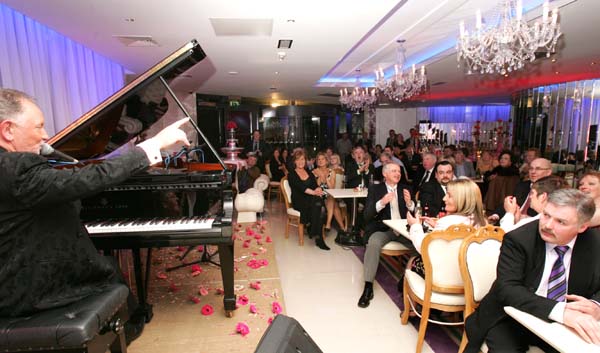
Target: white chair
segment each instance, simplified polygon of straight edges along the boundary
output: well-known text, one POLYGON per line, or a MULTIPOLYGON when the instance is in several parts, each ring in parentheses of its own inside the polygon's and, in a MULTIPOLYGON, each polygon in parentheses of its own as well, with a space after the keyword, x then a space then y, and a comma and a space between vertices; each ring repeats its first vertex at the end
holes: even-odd
MULTIPOLYGON (((505 232, 499 227, 489 225, 479 229, 477 233, 466 237, 461 245, 459 255, 459 263, 462 276, 464 281, 465 303, 464 317, 467 317, 474 312, 482 299, 488 293, 496 278, 496 269, 502 240, 505 232)), ((463 353, 468 341, 464 332, 458 353, 463 353)), ((544 352, 537 347, 530 347, 529 352, 544 352)), ((482 353, 488 351, 487 345, 484 343, 481 348, 482 353)))
POLYGON ((263 191, 267 189, 269 182, 268 175, 262 174, 254 181, 252 188, 250 188, 243 193, 238 193, 235 199, 234 203, 237 213, 237 222, 240 223, 256 222, 256 212, 263 212, 265 203, 263 191))
POLYGON ((407 325, 411 307, 421 319, 416 349, 417 353, 421 353, 428 321, 444 325, 462 325, 464 322, 442 322, 429 319, 430 310, 435 309, 450 312, 459 312, 464 311, 465 306, 464 285, 458 263, 458 255, 460 246, 464 238, 474 232, 474 228, 466 225, 449 226, 445 231, 435 231, 427 235, 423 241, 421 251, 425 272, 425 278, 412 271, 408 265, 405 271, 403 286, 404 310, 401 316, 402 325, 407 325), (415 309, 414 302, 418 303, 423 306, 420 314, 415 309))
POLYGON ((285 235, 285 239, 289 238, 289 226, 296 226, 298 229, 299 243, 300 247, 304 245, 304 226, 301 222, 301 213, 293 208, 291 204, 291 188, 288 181, 286 176, 281 179, 281 183, 282 187, 280 188, 282 193, 286 209, 287 217, 285 235))
POLYGON ((267 191, 267 201, 270 208, 271 202, 271 195, 272 191, 275 191, 277 197, 279 202, 281 202, 281 192, 280 190, 281 186, 281 182, 279 181, 272 181, 273 177, 270 168, 270 163, 266 163, 268 164, 265 164, 265 170, 270 180, 269 185, 267 191))

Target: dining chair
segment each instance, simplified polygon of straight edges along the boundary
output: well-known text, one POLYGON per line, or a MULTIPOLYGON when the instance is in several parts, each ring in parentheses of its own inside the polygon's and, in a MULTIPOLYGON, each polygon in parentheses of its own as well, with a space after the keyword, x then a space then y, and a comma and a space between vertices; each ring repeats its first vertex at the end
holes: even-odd
POLYGON ((444 325, 462 325, 464 321, 452 322, 444 322, 431 319, 430 314, 431 309, 454 313, 463 312, 465 307, 464 285, 458 262, 458 253, 463 239, 470 235, 475 233, 475 228, 467 225, 455 225, 449 227, 445 230, 432 232, 426 236, 422 243, 421 252, 425 273, 424 278, 410 269, 408 264, 405 273, 403 287, 404 310, 401 316, 401 324, 407 325, 411 308, 421 319, 418 334, 416 352, 421 353, 428 322, 444 325), (421 304, 422 308, 420 314, 415 307, 415 303, 421 304))
MULTIPOLYGON (((500 227, 488 225, 481 228, 475 233, 465 238, 461 245, 459 253, 459 264, 464 283, 465 297, 465 302, 464 319, 474 312, 485 295, 489 292, 496 278, 496 269, 502 241, 505 233, 500 227)), ((463 352, 468 342, 465 331, 462 337, 459 349, 459 353, 463 352)), ((529 352, 544 352, 538 347, 530 347, 529 352)), ((480 350, 484 353, 488 351, 487 345, 484 343, 480 350)))
POLYGON ((289 238, 289 230, 290 226, 296 226, 298 229, 299 243, 300 247, 304 245, 304 226, 301 222, 301 213, 297 210, 292 207, 291 202, 291 188, 288 181, 287 176, 282 178, 280 182, 282 186, 280 189, 284 200, 287 216, 285 235, 285 239, 289 238))
POLYGON ((266 173, 270 179, 267 191, 267 200, 269 208, 271 205, 271 197, 272 191, 275 191, 278 201, 281 202, 282 194, 280 190, 281 188, 281 182, 279 181, 273 181, 273 179, 270 167, 270 163, 266 163, 265 165, 265 169, 266 173))

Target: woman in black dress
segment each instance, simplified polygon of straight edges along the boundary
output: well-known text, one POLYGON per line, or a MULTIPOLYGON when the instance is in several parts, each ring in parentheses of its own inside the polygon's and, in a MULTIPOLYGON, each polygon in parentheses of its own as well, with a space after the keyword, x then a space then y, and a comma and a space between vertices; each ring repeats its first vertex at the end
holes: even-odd
POLYGON ((287 174, 287 171, 284 160, 281 157, 280 147, 276 147, 273 152, 273 154, 269 164, 270 171, 272 176, 272 181, 280 181, 283 176, 287 174))
POLYGON ((322 230, 323 220, 321 216, 321 211, 323 204, 322 196, 324 195, 323 189, 318 186, 314 175, 306 170, 306 158, 303 151, 299 151, 293 154, 294 169, 289 170, 288 179, 292 193, 292 206, 301 213, 301 222, 308 227, 309 237, 315 238, 315 242, 318 247, 323 250, 330 250, 324 241, 321 234, 322 230))

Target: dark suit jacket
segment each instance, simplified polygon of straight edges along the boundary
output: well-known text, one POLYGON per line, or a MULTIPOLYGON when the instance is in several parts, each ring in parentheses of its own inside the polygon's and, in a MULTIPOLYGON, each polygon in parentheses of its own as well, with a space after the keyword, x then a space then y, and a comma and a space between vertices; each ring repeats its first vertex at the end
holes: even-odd
POLYGON ((107 187, 123 181, 137 171, 150 165, 146 155, 139 147, 118 157, 105 160, 100 164, 91 164, 79 169, 55 169, 50 167, 44 157, 32 153, 6 152, 0 147, 0 316, 19 316, 68 304, 92 294, 100 292, 107 283, 113 282, 117 275, 116 267, 96 250, 79 218, 81 204, 80 199, 99 192, 107 187))
POLYGON ((369 180, 370 176, 374 174, 374 167, 370 163, 368 172, 364 172, 360 174, 357 173, 358 167, 357 162, 353 159, 352 159, 346 163, 345 171, 346 179, 346 188, 353 188, 358 186, 361 184, 361 180, 363 181, 365 186, 369 186, 369 180))
MULTIPOLYGON (((377 231, 386 231, 390 228, 382 222, 384 221, 382 220, 391 219, 391 211, 389 202, 378 214, 376 207, 376 203, 387 194, 387 188, 385 183, 371 185, 369 188, 364 213, 365 226, 364 245, 368 242, 370 235, 377 231)), ((404 201, 403 194, 404 189, 411 191, 409 186, 402 184, 398 184, 396 190, 399 209, 401 218, 406 218, 406 214, 408 210, 404 201)))
MULTIPOLYGON (((421 158, 420 154, 413 154, 410 158, 407 153, 402 153, 401 155, 401 159, 407 169, 408 174, 409 178, 414 180, 417 171, 422 162, 422 158, 421 158)), ((423 175, 422 173, 421 176, 423 175)))
POLYGON ((427 215, 432 217, 436 217, 442 208, 446 204, 443 200, 445 193, 443 189, 435 177, 431 177, 429 182, 423 184, 419 193, 419 200, 423 209, 423 214, 427 213, 427 215), (426 213, 425 208, 429 208, 426 213))
MULTIPOLYGON (((426 171, 424 167, 420 164, 415 172, 414 172, 412 181, 413 183, 413 188, 415 192, 420 190, 419 185, 426 171)), ((429 181, 431 181, 436 178, 435 177, 435 168, 433 168, 433 169, 430 173, 429 181)))
MULTIPOLYGON (((259 141, 259 149, 260 153, 257 157, 257 165, 261 171, 261 173, 266 173, 265 168, 265 160, 270 159, 272 152, 269 145, 261 138, 259 141)), ((254 145, 254 140, 251 138, 249 142, 246 145, 244 149, 244 153, 247 157, 247 154, 254 151, 253 149, 254 145)))
MULTIPOLYGON (((478 352, 479 348, 487 335, 488 331, 502 320, 508 317, 503 310, 503 306, 511 306, 531 314, 543 320, 548 320, 548 316, 557 302, 534 294, 541 280, 545 261, 545 242, 541 239, 538 229, 539 221, 534 221, 506 234, 502 244, 497 270, 497 278, 490 291, 483 299, 478 309, 466 319, 466 330, 469 341, 466 352, 478 352)), ((600 301, 600 241, 600 233, 596 230, 588 230, 578 236, 573 249, 568 282, 568 293, 582 296, 589 299, 600 301)))

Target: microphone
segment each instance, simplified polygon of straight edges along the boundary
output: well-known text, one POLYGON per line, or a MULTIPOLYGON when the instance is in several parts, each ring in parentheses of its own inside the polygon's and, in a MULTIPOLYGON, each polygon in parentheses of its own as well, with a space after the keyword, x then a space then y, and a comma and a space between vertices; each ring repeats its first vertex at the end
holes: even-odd
POLYGON ((64 153, 53 148, 53 147, 46 143, 42 143, 41 146, 40 150, 40 154, 43 156, 47 156, 52 155, 69 162, 75 162, 75 163, 79 162, 78 160, 64 153))

